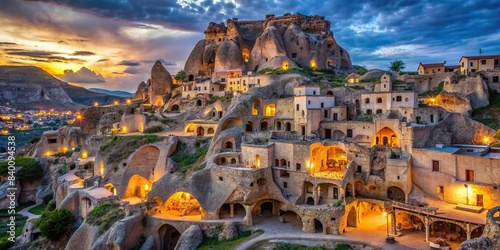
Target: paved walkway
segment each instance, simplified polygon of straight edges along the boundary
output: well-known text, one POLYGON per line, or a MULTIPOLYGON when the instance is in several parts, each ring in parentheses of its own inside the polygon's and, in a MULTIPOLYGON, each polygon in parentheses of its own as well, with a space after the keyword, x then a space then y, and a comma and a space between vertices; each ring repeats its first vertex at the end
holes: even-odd
POLYGON ((36 215, 29 212, 28 210, 38 205, 36 204, 31 206, 30 206, 23 209, 18 212, 18 214, 20 214, 26 217, 28 217, 28 220, 35 218, 41 217, 39 216, 41 215, 36 215))
MULTIPOLYGON (((319 246, 321 242, 332 241, 336 241, 362 243, 382 249, 395 250, 429 249, 429 243, 425 241, 425 232, 415 232, 411 230, 403 231, 403 233, 395 237, 397 242, 393 244, 387 244, 385 240, 387 236, 387 226, 386 218, 380 214, 372 213, 363 216, 361 224, 356 228, 347 228, 345 233, 341 235, 323 235, 320 228, 316 234, 305 233, 301 231, 303 225, 298 221, 287 220, 285 224, 278 222, 277 216, 270 216, 254 217, 255 228, 259 228, 265 231, 263 234, 238 246, 237 250, 245 250, 257 243, 263 241, 277 239, 302 240, 307 241, 316 241, 319 246)), ((452 249, 457 249, 458 243, 452 245, 452 249)))

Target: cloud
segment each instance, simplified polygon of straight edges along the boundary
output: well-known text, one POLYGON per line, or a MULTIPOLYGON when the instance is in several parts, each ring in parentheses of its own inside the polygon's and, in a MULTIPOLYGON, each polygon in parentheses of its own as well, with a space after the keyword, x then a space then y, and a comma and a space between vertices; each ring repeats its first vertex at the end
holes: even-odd
POLYGON ((110 60, 105 58, 104 59, 100 59, 96 62, 106 62, 110 60))
POLYGON ((85 67, 82 67, 81 69, 75 72, 72 70, 66 70, 65 69, 64 74, 61 78, 66 81, 68 82, 77 83, 104 83, 106 82, 103 76, 85 67))
POLYGON ((140 69, 133 67, 130 67, 126 68, 123 72, 123 73, 130 74, 139 74, 144 72, 140 69))
POLYGON ((139 61, 129 60, 125 60, 121 62, 117 65, 130 66, 140 66, 141 64, 141 62, 139 61))
POLYGON ((0 46, 11 46, 18 45, 16 43, 8 42, 0 42, 0 46))
POLYGON ((32 50, 20 49, 10 49, 8 48, 3 50, 7 55, 13 56, 17 56, 27 60, 30 60, 38 62, 49 62, 49 63, 53 62, 70 63, 70 62, 77 63, 82 63, 86 61, 77 58, 61 56, 59 52, 49 51, 32 50))
POLYGON ((90 51, 76 51, 71 55, 78 56, 89 56, 94 55, 96 54, 90 51))

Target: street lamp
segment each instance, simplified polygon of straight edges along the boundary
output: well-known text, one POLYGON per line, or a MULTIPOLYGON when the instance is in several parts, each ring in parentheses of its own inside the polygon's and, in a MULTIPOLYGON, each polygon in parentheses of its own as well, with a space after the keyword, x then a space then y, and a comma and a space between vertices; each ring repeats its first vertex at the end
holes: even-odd
POLYGON ((387 212, 383 212, 383 216, 386 217, 386 230, 387 234, 386 241, 388 243, 395 243, 395 241, 394 237, 390 236, 389 235, 389 221, 388 219, 389 217, 387 212))
POLYGON ((464 186, 466 190, 466 205, 468 205, 468 184, 464 184, 464 186))

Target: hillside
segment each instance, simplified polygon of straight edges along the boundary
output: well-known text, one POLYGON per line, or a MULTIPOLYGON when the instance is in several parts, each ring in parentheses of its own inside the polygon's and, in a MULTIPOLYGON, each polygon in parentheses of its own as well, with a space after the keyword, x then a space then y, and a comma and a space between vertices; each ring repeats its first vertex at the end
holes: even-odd
POLYGON ((0 66, 0 105, 6 105, 20 109, 47 109, 51 108, 58 109, 78 109, 84 106, 90 106, 96 101, 102 104, 109 104, 116 100, 123 100, 123 98, 102 94, 92 92, 80 87, 72 86, 54 77, 42 69, 31 66, 0 66))
POLYGON ((132 98, 134 95, 134 94, 129 92, 123 91, 115 91, 103 89, 97 88, 89 88, 86 90, 92 91, 90 92, 105 94, 113 96, 128 98, 132 98))

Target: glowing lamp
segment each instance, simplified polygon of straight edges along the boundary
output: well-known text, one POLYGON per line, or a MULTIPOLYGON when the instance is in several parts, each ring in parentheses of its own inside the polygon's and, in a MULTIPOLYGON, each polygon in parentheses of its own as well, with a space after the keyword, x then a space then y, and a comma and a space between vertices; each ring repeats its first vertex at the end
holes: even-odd
POLYGON ((484 136, 483 138, 483 142, 486 144, 489 144, 490 142, 490 138, 488 136, 484 136))
POLYGON ((47 156, 51 156, 51 152, 49 151, 48 151, 44 154, 47 156))
POLYGON ((114 101, 113 103, 115 106, 119 104, 119 102, 118 101, 114 101))
POLYGON ((145 191, 148 191, 149 189, 149 185, 147 184, 146 183, 144 187, 145 191))
POLYGON ((126 102, 127 104, 131 104, 132 103, 131 99, 127 99, 126 102))
POLYGON ((122 129, 122 133, 127 133, 128 131, 126 126, 123 126, 122 129))
POLYGON ((94 107, 98 107, 99 105, 99 103, 98 102, 94 102, 94 107))
POLYGON ((83 159, 86 159, 88 157, 88 153, 85 151, 83 151, 81 155, 82 160, 83 159))
POLYGON ((68 148, 66 147, 65 148, 64 146, 63 151, 65 154, 68 150, 68 148))
POLYGON ((383 212, 382 216, 383 215, 385 217, 387 217, 387 212, 383 212))

